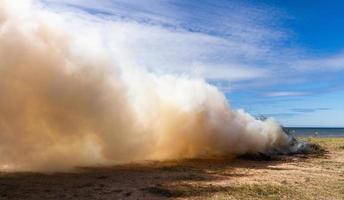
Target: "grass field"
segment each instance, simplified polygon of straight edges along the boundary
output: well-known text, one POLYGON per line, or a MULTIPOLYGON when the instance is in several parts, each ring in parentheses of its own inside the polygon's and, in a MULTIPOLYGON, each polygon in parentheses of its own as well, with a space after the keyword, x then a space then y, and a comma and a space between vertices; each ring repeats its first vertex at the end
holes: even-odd
POLYGON ((344 199, 344 138, 303 138, 311 142, 319 144, 328 151, 323 155, 313 155, 285 156, 274 158, 270 160, 255 158, 249 159, 245 158, 235 159, 224 158, 158 162, 150 162, 103 168, 81 169, 77 172, 71 173, 40 174, 34 173, 0 173, 0 199, 106 199, 344 199))

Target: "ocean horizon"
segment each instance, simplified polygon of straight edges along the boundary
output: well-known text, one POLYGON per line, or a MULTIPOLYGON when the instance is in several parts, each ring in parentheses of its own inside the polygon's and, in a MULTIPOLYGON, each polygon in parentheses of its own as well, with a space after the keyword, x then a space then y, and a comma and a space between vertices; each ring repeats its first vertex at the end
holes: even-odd
POLYGON ((295 136, 302 137, 344 137, 344 128, 342 127, 285 127, 289 132, 291 134, 295 136))

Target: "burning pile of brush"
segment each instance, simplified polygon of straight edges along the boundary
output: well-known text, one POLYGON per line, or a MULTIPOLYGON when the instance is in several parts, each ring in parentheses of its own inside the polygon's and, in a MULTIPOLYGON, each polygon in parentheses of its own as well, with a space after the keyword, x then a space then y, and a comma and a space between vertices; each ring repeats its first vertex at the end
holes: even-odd
MULTIPOLYGON (((278 159, 279 156, 286 156, 284 155, 291 156, 295 155, 316 156, 323 156, 327 151, 320 145, 315 143, 311 143, 306 141, 303 141, 302 138, 298 139, 293 135, 291 133, 289 129, 281 126, 281 128, 285 134, 286 135, 288 136, 288 141, 285 145, 270 149, 268 151, 262 152, 251 153, 240 155, 239 158, 247 159, 260 160, 269 160, 278 159)), ((263 118, 259 117, 258 120, 265 120, 268 118, 264 117, 263 118)))

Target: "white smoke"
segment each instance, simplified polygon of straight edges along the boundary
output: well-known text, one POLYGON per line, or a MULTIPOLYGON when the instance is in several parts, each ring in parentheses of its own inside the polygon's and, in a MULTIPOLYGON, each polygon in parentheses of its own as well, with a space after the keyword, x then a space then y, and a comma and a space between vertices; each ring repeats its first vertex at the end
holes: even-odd
POLYGON ((235 155, 247 153, 266 152, 288 146, 289 140, 277 123, 271 119, 260 121, 241 110, 232 110, 223 94, 215 87, 201 79, 150 72, 139 65, 126 46, 127 42, 126 30, 132 27, 126 22, 121 23, 76 12, 51 10, 36 2, 3 0, 0 7, 0 166, 8 170, 67 170, 77 166, 91 166, 101 164, 113 164, 152 159, 173 159, 220 155, 235 155))

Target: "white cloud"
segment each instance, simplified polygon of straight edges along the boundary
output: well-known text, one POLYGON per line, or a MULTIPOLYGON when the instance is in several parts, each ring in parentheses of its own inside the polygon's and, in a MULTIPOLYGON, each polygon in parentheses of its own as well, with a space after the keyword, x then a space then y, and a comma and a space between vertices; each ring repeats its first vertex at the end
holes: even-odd
MULTIPOLYGON (((321 71, 332 71, 344 69, 344 55, 340 54, 330 57, 317 58, 295 48, 287 48, 280 44, 288 38, 288 33, 281 31, 275 23, 284 16, 279 11, 268 7, 257 7, 241 2, 227 2, 220 5, 217 1, 207 4, 197 2, 185 1, 180 2, 173 0, 158 1, 152 0, 101 0, 97 1, 87 0, 40 0, 46 3, 50 9, 70 12, 79 17, 93 17, 102 31, 103 38, 115 57, 120 57, 126 59, 118 59, 121 65, 135 65, 159 73, 174 73, 226 81, 240 89, 247 88, 262 88, 280 84, 292 84, 312 81, 306 76, 310 73, 321 71)), ((292 92, 288 94, 281 92, 280 96, 292 96, 292 92)))
MULTIPOLYGON (((82 0, 46 0, 50 8, 72 11, 80 14, 83 10, 83 16, 98 13, 109 13, 111 16, 98 16, 98 24, 104 24, 102 29, 108 44, 116 56, 126 57, 126 64, 141 66, 155 72, 186 74, 192 76, 200 76, 207 79, 220 79, 235 82, 266 77, 270 74, 268 70, 256 65, 256 61, 269 56, 274 41, 281 37, 282 33, 267 26, 269 17, 261 10, 244 5, 228 4, 230 8, 215 8, 223 12, 232 11, 224 13, 214 13, 214 9, 210 6, 209 13, 194 15, 180 9, 170 0, 160 2, 149 0, 142 1, 106 0, 96 1, 82 0)), ((197 7, 200 11, 205 8, 197 7)))
POLYGON ((196 76, 205 77, 208 79, 215 80, 232 80, 230 81, 248 80, 262 78, 267 77, 270 75, 268 71, 263 69, 242 65, 238 63, 237 64, 233 63, 233 65, 212 65, 212 68, 210 68, 211 64, 205 65, 199 64, 195 64, 193 68, 195 70, 190 74, 195 74, 196 76))
POLYGON ((344 53, 341 53, 336 55, 328 57, 318 58, 309 58, 297 61, 293 63, 293 67, 298 70, 305 71, 319 71, 319 70, 323 71, 331 70, 335 71, 342 70, 344 69, 344 53))
POLYGON ((270 92, 265 94, 266 97, 289 97, 304 96, 309 94, 305 92, 304 92, 288 91, 276 91, 274 92, 270 92))

